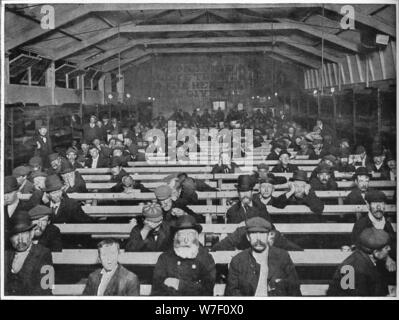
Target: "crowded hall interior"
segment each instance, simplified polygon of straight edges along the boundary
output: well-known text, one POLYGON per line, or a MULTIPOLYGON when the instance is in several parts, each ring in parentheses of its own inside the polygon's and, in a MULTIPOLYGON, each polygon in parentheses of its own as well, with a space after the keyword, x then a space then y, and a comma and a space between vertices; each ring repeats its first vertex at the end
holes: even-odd
POLYGON ((220 3, 216 2, 144 3, 83 2, 61 3, 1 3, 4 16, 2 102, 3 148, 2 152, 3 206, 1 221, 3 297, 154 296, 353 297, 396 297, 397 154, 396 111, 396 18, 398 10, 396 2, 368 4, 352 3, 220 3))

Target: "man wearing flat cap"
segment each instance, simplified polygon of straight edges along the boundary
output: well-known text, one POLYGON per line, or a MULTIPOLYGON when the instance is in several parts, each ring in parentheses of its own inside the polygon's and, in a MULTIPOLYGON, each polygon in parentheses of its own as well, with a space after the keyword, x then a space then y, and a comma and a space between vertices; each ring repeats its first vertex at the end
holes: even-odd
POLYGON ((90 158, 88 158, 85 164, 86 169, 87 168, 107 168, 109 165, 109 158, 107 158, 101 153, 99 153, 99 151, 95 145, 90 145, 89 148, 90 158))
POLYGON ((170 223, 164 220, 162 209, 159 204, 154 203, 144 206, 142 211, 144 219, 140 219, 138 224, 132 229, 125 248, 126 251, 166 251, 171 247, 172 241, 170 227, 170 223))
POLYGON ((226 223, 239 223, 244 221, 252 217, 259 216, 271 222, 271 218, 267 211, 266 207, 263 203, 259 202, 253 201, 253 188, 256 182, 253 176, 249 175, 240 175, 238 178, 238 183, 236 186, 238 193, 239 201, 229 208, 226 213, 226 223))
POLYGON ((338 154, 337 158, 338 158, 337 164, 334 170, 341 173, 354 173, 356 169, 355 168, 352 164, 349 164, 349 157, 350 153, 347 151, 342 151, 342 152, 338 154))
POLYGON ((88 191, 86 187, 86 183, 85 181, 79 172, 68 162, 66 162, 62 167, 60 171, 60 174, 64 183, 64 189, 65 193, 87 193, 88 191))
POLYGON ((269 234, 272 229, 272 225, 267 221, 259 217, 255 217, 246 221, 246 235, 251 247, 244 250, 231 259, 229 268, 225 296, 299 296, 301 295, 298 277, 293 263, 287 251, 269 245, 269 234))
POLYGON ((199 234, 202 230, 201 225, 197 224, 195 220, 192 216, 186 215, 178 218, 172 228, 173 240, 173 247, 160 255, 154 269, 153 277, 152 296, 213 296, 213 290, 216 278, 216 268, 214 260, 207 250, 199 242, 199 234))
POLYGON ((42 171, 43 166, 43 162, 41 158, 42 157, 34 156, 29 161, 29 165, 31 169, 32 172, 38 171, 42 171))
POLYGON ((63 246, 62 245, 61 233, 58 227, 51 223, 51 217, 53 213, 52 209, 46 206, 42 205, 38 205, 28 211, 31 221, 34 226, 34 235, 33 242, 41 245, 49 249, 53 252, 57 252, 62 251, 63 246))
POLYGON ((259 179, 259 192, 253 195, 253 199, 255 202, 259 202, 266 206, 271 206, 282 209, 288 204, 287 198, 288 199, 291 197, 295 190, 294 184, 291 182, 288 183, 289 190, 285 193, 282 193, 280 196, 276 197, 273 196, 273 193, 275 190, 276 181, 271 177, 267 177, 265 178, 259 179))
POLYGON ((53 153, 49 155, 48 160, 49 158, 50 167, 47 171, 47 172, 49 175, 58 174, 56 175, 60 174, 62 167, 66 165, 68 161, 57 153, 53 153))
POLYGON ((370 190, 369 183, 371 175, 365 167, 358 167, 355 172, 353 177, 354 181, 354 186, 351 191, 344 200, 344 204, 353 205, 362 205, 366 203, 364 199, 366 194, 370 190))
POLYGON ((311 149, 310 143, 305 139, 301 139, 299 143, 299 147, 300 149, 297 153, 297 155, 302 156, 308 156, 309 161, 310 160, 314 160, 318 159, 313 149, 312 147, 311 149))
POLYGON ((17 180, 19 187, 19 192, 22 194, 29 194, 33 193, 34 188, 32 182, 28 180, 28 176, 29 176, 31 171, 30 167, 26 166, 19 166, 14 169, 12 174, 17 180))
POLYGON ((328 191, 337 190, 338 186, 334 179, 333 180, 332 174, 331 167, 324 163, 319 164, 316 169, 317 175, 317 176, 310 179, 310 183, 311 187, 314 191, 328 191))
POLYGON ((82 295, 87 296, 140 296, 140 285, 138 277, 134 273, 129 271, 118 262, 120 251, 120 247, 119 242, 113 239, 103 239, 97 246, 99 259, 103 267, 96 270, 90 274, 82 295))
POLYGON ((204 221, 204 217, 201 215, 196 213, 186 206, 178 203, 172 199, 172 195, 173 191, 171 187, 165 184, 157 187, 154 192, 156 198, 161 207, 163 212, 164 220, 170 222, 175 220, 179 217, 185 215, 189 215, 194 217, 196 221, 200 223, 204 221))
POLYGON ((67 149, 66 153, 66 157, 68 161, 72 166, 75 169, 79 168, 83 168, 83 166, 77 161, 78 153, 76 149, 71 147, 67 149))
POLYGON ((294 172, 293 176, 290 180, 294 183, 295 192, 287 199, 289 205, 304 205, 308 207, 313 213, 320 214, 324 211, 324 203, 318 198, 308 182, 307 175, 305 171, 299 170, 294 172))
POLYGON ((384 152, 382 148, 375 148, 372 153, 372 157, 373 161, 372 162, 367 164, 367 170, 371 173, 373 178, 376 180, 390 180, 389 169, 385 161, 386 157, 384 152))
POLYGON ((109 167, 111 171, 111 182, 114 182, 115 184, 110 190, 110 192, 122 192, 123 190, 122 178, 126 176, 128 176, 128 174, 123 168, 122 159, 119 157, 112 157, 110 161, 109 167))
POLYGON ((396 271, 396 233, 389 219, 385 218, 385 205, 387 200, 386 196, 382 191, 378 190, 371 190, 366 193, 365 198, 369 211, 367 215, 361 217, 354 225, 352 232, 352 241, 356 246, 359 242, 360 235, 364 229, 371 228, 373 227, 379 230, 383 230, 389 234, 391 241, 391 250, 385 261, 381 261, 387 271, 392 272, 396 271))
POLYGON ((346 259, 342 263, 337 269, 329 286, 327 293, 328 296, 386 296, 389 294, 388 285, 377 266, 378 261, 387 259, 390 249, 390 238, 388 233, 380 229, 373 228, 364 229, 361 233, 358 240, 358 244, 355 251, 346 259))
POLYGON ((5 295, 20 296, 34 296, 51 295, 51 288, 54 283, 54 279, 48 279, 51 281, 42 281, 47 272, 50 276, 54 273, 51 253, 49 249, 42 246, 43 245, 33 243, 34 231, 34 227, 27 212, 20 210, 13 215, 10 222, 8 233, 12 249, 6 251, 4 257, 4 269, 4 285, 5 295))
POLYGON ((290 159, 291 155, 287 150, 283 150, 280 152, 279 159, 280 163, 275 166, 272 170, 273 173, 281 173, 294 172, 298 170, 298 167, 295 165, 290 163, 290 159))

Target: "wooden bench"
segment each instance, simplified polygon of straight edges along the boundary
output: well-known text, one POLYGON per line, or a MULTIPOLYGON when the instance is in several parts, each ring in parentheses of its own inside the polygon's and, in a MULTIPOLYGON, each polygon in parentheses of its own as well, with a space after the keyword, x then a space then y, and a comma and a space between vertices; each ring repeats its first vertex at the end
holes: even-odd
MULTIPOLYGON (((56 284, 52 291, 53 295, 60 296, 77 296, 82 295, 84 289, 86 284, 56 284)), ((328 284, 301 284, 300 289, 303 296, 325 296, 328 288, 328 284)), ((151 292, 152 286, 148 284, 140 284, 140 296, 150 296, 151 292)), ((215 284, 213 294, 215 296, 224 296, 225 288, 225 284, 215 284)))

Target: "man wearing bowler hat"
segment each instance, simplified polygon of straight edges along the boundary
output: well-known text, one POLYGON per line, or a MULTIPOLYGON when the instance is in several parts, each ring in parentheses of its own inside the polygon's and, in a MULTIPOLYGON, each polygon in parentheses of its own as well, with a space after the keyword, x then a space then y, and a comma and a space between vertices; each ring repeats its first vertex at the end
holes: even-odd
POLYGON ((178 218, 172 228, 173 238, 173 247, 160 255, 154 269, 153 278, 152 295, 157 296, 213 296, 213 289, 215 284, 216 274, 216 269, 214 259, 205 248, 200 245, 199 240, 199 234, 202 230, 201 225, 197 224, 195 220, 192 216, 186 215, 178 218))
MULTIPOLYGON (((379 230, 383 230, 389 234, 391 241, 391 251, 385 260, 378 263, 383 265, 382 269, 386 269, 388 272, 392 272, 396 271, 396 233, 391 223, 388 218, 385 218, 385 206, 387 199, 385 194, 379 190, 371 190, 366 193, 365 198, 369 210, 368 214, 360 218, 354 225, 352 232, 352 240, 353 244, 358 245, 360 236, 363 230, 374 227, 379 230)), ((386 276, 390 277, 387 273, 386 276)))
POLYGON ((63 190, 64 186, 60 178, 56 175, 51 175, 46 178, 45 187, 46 185, 45 192, 47 193, 50 200, 50 207, 53 211, 52 222, 55 223, 87 223, 94 222, 92 218, 83 212, 80 202, 74 199, 67 197, 63 190))
POLYGON ((226 217, 227 223, 239 223, 244 221, 252 217, 259 216, 271 222, 271 218, 267 211, 266 206, 262 203, 258 201, 253 201, 253 188, 256 182, 253 176, 247 175, 240 175, 238 178, 238 184, 236 184, 237 192, 238 190, 239 201, 229 208, 226 213, 226 217))
POLYGON ((295 165, 290 163, 290 159, 291 155, 287 150, 282 150, 279 155, 279 159, 280 163, 275 166, 272 170, 273 173, 283 173, 294 172, 298 170, 298 167, 295 165))
POLYGON ((304 205, 310 208, 313 213, 320 214, 324 211, 324 203, 318 198, 308 182, 307 175, 305 171, 299 170, 294 172, 293 176, 290 180, 294 183, 295 192, 287 199, 289 205, 304 205))
POLYGON ((54 283, 54 272, 51 253, 49 249, 42 246, 43 245, 33 243, 34 233, 34 227, 27 212, 21 210, 16 212, 11 219, 8 232, 12 249, 5 251, 5 259, 4 282, 5 295, 20 296, 34 296, 51 295, 51 290, 54 283), (47 274, 48 280, 43 279, 47 274))
POLYGON ((344 204, 357 205, 361 205, 366 204, 365 200, 364 200, 366 193, 370 190, 369 187, 369 183, 371 175, 365 167, 358 167, 355 172, 355 173, 353 177, 355 185, 354 187, 344 200, 344 204))
POLYGON ((324 163, 321 164, 316 167, 317 176, 310 179, 310 184, 313 190, 316 191, 329 191, 336 190, 338 189, 338 185, 332 177, 332 171, 331 167, 324 163))
POLYGON ((272 229, 271 223, 259 217, 255 217, 246 221, 246 235, 251 247, 244 250, 231 259, 229 268, 225 296, 301 296, 298 277, 293 263, 287 251, 270 245, 268 240, 269 234, 272 229))
POLYGON ((165 251, 171 247, 172 242, 170 228, 170 223, 164 220, 162 209, 159 204, 154 203, 149 205, 144 206, 142 211, 144 220, 134 227, 131 231, 130 236, 126 244, 125 251, 165 251))
POLYGON ((372 228, 367 228, 362 231, 358 240, 358 245, 356 249, 348 258, 343 261, 337 269, 330 284, 327 294, 329 296, 386 296, 389 294, 388 285, 377 266, 377 262, 386 259, 390 250, 390 238, 388 233, 383 230, 372 228))
POLYGON ((372 157, 373 161, 367 164, 367 170, 371 173, 372 173, 373 178, 377 180, 388 180, 390 179, 389 172, 389 168, 386 163, 385 160, 386 157, 384 152, 382 148, 375 148, 372 153, 372 157))
POLYGON ((42 205, 37 205, 28 212, 32 223, 34 226, 34 237, 33 242, 38 243, 43 246, 49 249, 53 252, 62 251, 62 242, 61 235, 60 231, 58 227, 51 223, 51 216, 53 212, 49 207, 42 205))
POLYGON ((65 193, 87 193, 88 191, 86 187, 86 183, 80 173, 68 162, 66 162, 62 167, 60 171, 60 174, 64 183, 64 189, 65 193))
POLYGON ((32 182, 28 180, 28 177, 31 171, 31 168, 27 166, 19 166, 14 169, 12 174, 17 180, 19 187, 19 192, 22 194, 29 194, 33 193, 34 188, 32 182))

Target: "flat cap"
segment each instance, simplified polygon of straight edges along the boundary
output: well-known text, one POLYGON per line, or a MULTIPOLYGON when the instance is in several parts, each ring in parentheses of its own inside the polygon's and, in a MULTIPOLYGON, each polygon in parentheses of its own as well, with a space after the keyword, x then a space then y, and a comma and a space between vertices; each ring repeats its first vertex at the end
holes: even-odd
POLYGON ((18 190, 19 187, 16 178, 13 176, 7 176, 5 177, 4 178, 4 192, 5 194, 8 193, 18 190))
POLYGON ((31 176, 31 179, 33 179, 37 177, 46 177, 48 176, 47 173, 40 171, 35 171, 31 174, 30 178, 31 176))
POLYGON ((17 178, 22 176, 26 176, 31 172, 31 168, 27 166, 18 166, 13 170, 12 175, 17 178))
POLYGON ((154 222, 158 222, 162 221, 163 217, 163 214, 162 209, 160 205, 155 203, 153 203, 143 207, 142 212, 145 219, 154 222))
POLYGON ((48 216, 52 214, 52 209, 49 207, 42 205, 36 205, 36 206, 29 210, 29 213, 28 211, 31 220, 36 220, 45 216, 48 216))
POLYGON ((362 175, 366 176, 371 177, 370 173, 368 172, 367 168, 363 167, 358 167, 355 172, 354 177, 354 178, 358 178, 357 177, 362 175))
POLYGON ((51 163, 53 161, 58 159, 59 158, 59 154, 57 153, 53 153, 49 155, 49 162, 51 163))
POLYGON ((71 147, 67 149, 66 154, 73 153, 76 155, 77 155, 77 150, 73 148, 71 148, 71 147))
POLYGON ((366 152, 365 148, 363 147, 365 146, 357 146, 355 152, 355 154, 361 154, 366 152))
POLYGON ((122 159, 119 157, 112 157, 110 164, 110 168, 122 166, 122 159))
POLYGON ((269 171, 269 166, 265 163, 261 163, 257 165, 257 169, 259 170, 264 169, 268 171, 269 171))
POLYGON ((324 163, 321 163, 321 164, 317 166, 316 171, 318 173, 331 173, 331 167, 328 165, 324 163))
POLYGON ((330 154, 326 155, 323 157, 323 160, 328 160, 332 162, 335 162, 337 159, 334 155, 330 154))
POLYGON ((390 241, 390 237, 388 233, 383 230, 372 228, 367 228, 362 231, 359 237, 359 244, 364 248, 373 250, 377 250, 381 249, 387 245, 390 241))
POLYGON ((166 185, 161 185, 156 188, 154 192, 157 199, 160 200, 164 200, 170 197, 171 197, 172 193, 172 189, 170 186, 166 185))
POLYGON ((40 157, 36 156, 32 157, 29 161, 29 165, 32 167, 37 166, 42 166, 42 159, 40 157))
POLYGON ((379 190, 371 190, 367 192, 365 196, 365 200, 369 203, 374 202, 386 202, 387 199, 386 194, 379 190))
POLYGON ((290 156, 291 158, 291 154, 285 149, 283 149, 279 154, 279 159, 282 155, 287 154, 289 158, 290 156))
POLYGON ((246 231, 249 232, 269 232, 272 230, 272 226, 270 222, 260 217, 255 217, 248 219, 246 222, 246 231))
POLYGON ((274 178, 272 177, 274 176, 271 176, 267 175, 269 176, 259 179, 259 185, 264 184, 262 183, 267 183, 273 185, 277 184, 276 183, 274 178))

